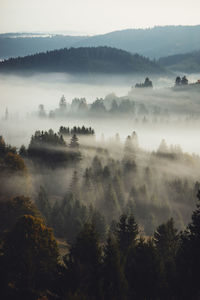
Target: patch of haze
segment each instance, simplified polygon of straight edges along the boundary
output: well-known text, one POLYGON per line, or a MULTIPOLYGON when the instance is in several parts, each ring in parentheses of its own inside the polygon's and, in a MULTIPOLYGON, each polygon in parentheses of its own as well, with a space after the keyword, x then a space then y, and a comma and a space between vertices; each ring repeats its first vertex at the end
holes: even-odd
POLYGON ((161 124, 149 124, 135 123, 135 121, 130 119, 124 120, 111 120, 91 119, 93 120, 85 119, 53 120, 49 119, 42 120, 37 118, 30 118, 32 117, 26 119, 17 121, 17 127, 16 122, 4 121, 0 121, 1 135, 3 135, 7 143, 11 144, 19 148, 23 144, 28 147, 31 137, 35 132, 37 130, 48 130, 51 128, 57 133, 61 125, 62 126, 72 127, 75 126, 81 126, 91 127, 95 129, 96 138, 99 142, 99 146, 101 146, 102 140, 102 135, 104 135, 105 140, 107 140, 119 133, 121 141, 124 142, 127 136, 136 130, 139 140, 140 146, 147 151, 156 151, 162 139, 165 139, 168 145, 180 145, 184 152, 200 154, 200 140, 198 139, 199 133, 199 126, 187 126, 183 124, 181 125, 183 126, 177 125, 175 129, 174 126, 168 126, 161 124))
MULTIPOLYGON (((88 103, 92 102, 98 97, 102 97, 113 92, 118 96, 125 96, 130 90, 131 85, 142 81, 142 76, 133 78, 127 77, 107 77, 100 76, 93 79, 91 85, 91 77, 75 77, 65 74, 39 74, 27 77, 0 75, 1 102, 0 111, 0 123, 1 133, 7 142, 15 146, 19 147, 23 144, 27 146, 29 144, 31 136, 37 130, 47 130, 51 128, 56 132, 58 131, 60 126, 83 126, 95 128, 96 137, 100 142, 102 133, 107 140, 119 132, 122 141, 135 130, 138 135, 141 147, 149 151, 156 150, 163 138, 169 144, 179 144, 185 152, 200 154, 199 129, 199 123, 187 123, 178 121, 170 124, 161 124, 163 122, 143 124, 135 121, 134 117, 113 119, 95 118, 87 118, 47 119, 40 119, 31 117, 31 113, 37 110, 39 104, 44 104, 46 111, 57 108, 62 93, 64 94, 69 104, 74 97, 85 97, 88 103), (5 115, 6 108, 8 108, 9 116, 9 120, 5 121, 2 119, 5 115)), ((155 105, 168 110, 175 114, 185 113, 187 114, 200 113, 199 93, 175 92, 168 88, 164 89, 162 87, 171 87, 174 83, 174 79, 162 77, 155 79, 155 89, 133 89, 128 96, 133 101, 147 105, 155 105)), ((194 82, 199 78, 197 73, 188 77, 189 81, 194 82)))
POLYGON ((170 88, 164 88, 149 90, 150 89, 143 90, 145 89, 136 89, 134 88, 129 92, 128 97, 129 99, 138 103, 141 103, 147 106, 156 106, 166 110, 175 115, 176 114, 178 115, 183 114, 187 115, 192 114, 200 114, 200 107, 199 96, 200 86, 197 90, 187 90, 189 91, 183 90, 175 91, 170 88))
POLYGON ((54 109, 57 105, 63 93, 69 103, 73 98, 77 97, 81 98, 85 97, 88 103, 92 102, 97 98, 105 97, 108 93, 114 92, 119 96, 125 95, 130 88, 130 82, 127 83, 124 79, 119 82, 122 84, 118 84, 120 79, 116 79, 111 76, 109 77, 109 81, 105 80, 101 77, 97 77, 96 80, 86 76, 72 76, 67 74, 57 73, 51 73, 47 74, 37 74, 28 76, 0 75, 0 87, 1 93, 0 100, 1 104, 0 111, 0 115, 4 115, 6 106, 11 114, 18 114, 21 116, 26 113, 37 109, 39 104, 43 103, 47 110, 54 109))
MULTIPOLYGON (((119 97, 126 95, 132 86, 133 86, 138 82, 142 82, 144 79, 144 75, 132 76, 128 75, 123 76, 107 75, 78 75, 74 76, 62 73, 50 73, 46 74, 38 73, 21 76, 13 75, 0 75, 0 87, 1 93, 0 100, 1 104, 0 111, 0 115, 4 114, 6 107, 8 108, 11 113, 23 115, 25 113, 35 110, 40 103, 44 104, 46 109, 49 110, 54 109, 60 98, 64 93, 68 103, 74 98, 84 98, 84 96, 89 104, 97 98, 103 98, 108 94, 114 93, 119 97)), ((173 86, 173 80, 168 77, 152 77, 154 86, 156 89, 173 86)))

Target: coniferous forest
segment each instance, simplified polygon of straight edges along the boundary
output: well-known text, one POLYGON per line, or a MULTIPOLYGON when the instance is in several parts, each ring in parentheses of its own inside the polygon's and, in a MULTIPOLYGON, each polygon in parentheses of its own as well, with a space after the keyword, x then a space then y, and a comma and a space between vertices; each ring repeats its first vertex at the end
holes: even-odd
POLYGON ((93 47, 67 48, 39 53, 23 57, 11 58, 0 63, 0 72, 65 72, 75 74, 81 73, 86 74, 94 73, 107 74, 105 73, 114 74, 132 74, 136 73, 159 74, 164 74, 168 72, 161 66, 147 58, 137 54, 132 54, 126 51, 109 47, 93 47))
POLYGON ((1 0, 0 5, 0 300, 200 300, 199 272, 200 268, 200 141, 199 137, 200 119, 200 28, 199 22, 200 0, 187 1, 73 0, 43 0, 25 1, 1 0))
POLYGON ((0 140, 1 167, 0 222, 0 263, 1 267, 0 274, 2 284, 1 299, 153 299, 199 299, 200 290, 198 281, 200 229, 200 185, 198 181, 200 160, 198 156, 193 156, 183 152, 180 148, 167 145, 166 141, 162 141, 157 151, 147 152, 140 147, 138 134, 134 131, 122 142, 119 134, 107 141, 98 141, 95 136, 95 130, 90 127, 80 126, 69 127, 61 126, 57 133, 50 129, 46 131, 37 131, 32 135, 28 147, 22 146, 18 149, 7 144, 2 136, 0 140), (169 171, 181 166, 186 170, 184 174, 169 171), (189 175, 192 169, 195 176, 189 175))

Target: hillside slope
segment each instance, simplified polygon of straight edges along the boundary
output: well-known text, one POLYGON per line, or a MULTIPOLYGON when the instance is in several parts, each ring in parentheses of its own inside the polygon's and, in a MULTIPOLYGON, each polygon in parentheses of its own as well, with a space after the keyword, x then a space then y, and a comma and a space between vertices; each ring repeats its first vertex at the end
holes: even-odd
POLYGON ((160 74, 166 72, 164 68, 146 58, 136 54, 134 55, 122 50, 108 47, 92 47, 90 48, 74 48, 57 50, 33 55, 6 60, 0 63, 0 71, 13 72, 29 71, 46 72, 56 72, 79 73, 107 73, 120 74, 131 73, 160 74))

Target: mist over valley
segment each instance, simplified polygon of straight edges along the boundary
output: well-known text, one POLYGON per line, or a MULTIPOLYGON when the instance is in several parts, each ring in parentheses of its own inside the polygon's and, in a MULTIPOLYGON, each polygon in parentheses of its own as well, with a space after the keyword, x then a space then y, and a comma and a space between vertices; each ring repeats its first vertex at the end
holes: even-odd
POLYGON ((0 152, 0 299, 13 300, 178 300, 199 300, 200 238, 200 141, 199 137, 200 119, 200 25, 195 24, 200 5, 197 0, 186 3, 176 0, 172 2, 144 1, 97 1, 93 0, 77 1, 14 1, 8 0, 0 4, 0 152), (92 31, 102 33, 89 35, 92 31), (174 25, 169 25, 169 16, 174 25))
MULTIPOLYGON (((0 75, 1 99, 1 106, 0 110, 2 135, 6 138, 7 142, 18 147, 22 144, 27 145, 31 136, 36 130, 41 129, 45 130, 51 128, 57 131, 61 125, 70 126, 92 126, 95 130, 96 137, 99 139, 103 133, 107 140, 118 132, 123 141, 129 133, 134 130, 138 133, 141 145, 146 149, 151 150, 155 150, 163 138, 170 144, 179 144, 185 152, 200 154, 200 146, 196 139, 198 132, 200 107, 198 91, 173 91, 174 77, 165 77, 151 76, 154 88, 152 89, 139 89, 133 88, 135 84, 144 80, 144 75, 136 76, 108 76, 104 75, 89 76, 85 75, 75 76, 68 74, 57 73, 43 74, 37 73, 27 77, 23 76, 9 75, 0 75), (120 115, 120 120, 118 114, 104 114, 70 113, 70 106, 74 98, 85 98, 89 106, 98 99, 103 99, 105 105, 108 112, 111 108, 112 102, 115 98, 118 103, 128 100, 139 107, 120 115), (62 95, 66 96, 67 110, 66 116, 60 115, 54 118, 48 118, 49 113, 59 107, 59 102, 62 95), (39 105, 43 104, 47 116, 44 118, 39 118, 39 105), (6 109, 8 112, 8 120, 5 121, 6 109), (145 106, 142 111, 141 105, 145 106), (156 117, 156 110, 159 112, 156 117)), ((188 77, 190 82, 196 82, 199 77, 197 73, 188 77)))

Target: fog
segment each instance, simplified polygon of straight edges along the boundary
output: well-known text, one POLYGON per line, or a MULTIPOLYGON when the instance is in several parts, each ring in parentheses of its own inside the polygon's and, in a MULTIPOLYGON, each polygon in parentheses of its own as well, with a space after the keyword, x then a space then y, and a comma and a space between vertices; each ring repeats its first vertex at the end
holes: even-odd
MULTIPOLYGON (((144 83, 144 76, 133 77, 107 76, 72 76, 61 74, 39 74, 27 76, 0 76, 1 99, 0 116, 0 132, 5 142, 0 138, 0 150, 3 154, 0 193, 0 197, 9 197, 22 194, 30 197, 36 204, 46 218, 48 224, 52 226, 57 237, 66 238, 71 242, 87 219, 96 210, 102 215, 108 229, 112 220, 118 220, 120 213, 133 212, 139 224, 147 235, 151 235, 157 225, 174 216, 178 228, 183 229, 190 219, 191 213, 195 206, 197 189, 200 176, 200 143, 199 139, 200 113, 199 86, 179 89, 174 89, 174 77, 162 78, 150 77, 153 83, 153 88, 135 88, 136 83, 144 83), (69 219, 73 228, 70 233, 65 233, 65 222, 69 219), (76 227, 76 217, 80 218, 80 226, 76 227), (69 218, 72 208, 74 217, 69 218), (47 205, 43 211, 43 200, 47 205), (59 226, 60 219, 62 224, 63 230, 59 226), (17 149, 11 148, 9 144, 17 149)), ((189 77, 189 82, 196 82, 198 75, 189 77)))
MULTIPOLYGON (((200 154, 200 142, 198 138, 200 121, 199 120, 200 111, 199 92, 183 91, 175 92, 170 89, 174 83, 174 77, 168 78, 151 78, 154 86, 154 90, 137 89, 133 88, 135 84, 144 80, 142 76, 135 77, 105 76, 97 76, 93 78, 90 76, 83 76, 75 77, 64 74, 37 74, 26 77, 22 76, 0 75, 0 87, 1 93, 0 104, 0 123, 1 133, 9 144, 19 147, 23 144, 28 145, 31 135, 37 130, 47 130, 51 128, 57 131, 61 125, 70 127, 83 125, 94 128, 96 134, 96 138, 100 140, 102 133, 106 140, 118 133, 123 142, 129 133, 135 130, 139 137, 140 145, 147 150, 156 150, 162 139, 166 140, 168 144, 180 145, 185 152, 200 154), (86 98, 88 104, 92 103, 98 98, 104 98, 108 95, 114 95, 120 102, 127 98, 138 104, 143 104, 150 108, 150 112, 156 106, 170 114, 170 116, 166 121, 164 113, 160 114, 153 123, 154 116, 143 114, 139 117, 131 116, 116 117, 104 116, 95 117, 90 115, 89 116, 69 115, 65 118, 43 119, 37 117, 38 105, 43 104, 46 111, 55 110, 63 94, 69 106, 73 98, 86 98), (9 118, 5 122, 5 114, 7 108, 9 118), (148 118, 148 122, 141 122, 144 116, 148 118), (190 121, 185 122, 186 119, 190 119, 190 121)), ((195 82, 200 76, 197 74, 188 76, 189 82, 195 82)), ((105 102, 109 107, 109 96, 105 102)))
POLYGON ((27 77, 24 76, 0 75, 1 105, 0 110, 0 114, 3 115, 7 106, 12 114, 24 115, 24 113, 37 109, 39 104, 43 103, 47 109, 54 109, 63 93, 64 94, 68 102, 75 97, 85 97, 89 103, 99 97, 104 97, 108 94, 114 92, 119 96, 125 95, 130 87, 130 77, 128 82, 121 78, 116 77, 114 78, 109 77, 109 84, 106 79, 100 77, 95 79, 87 76, 81 76, 77 78, 67 74, 58 73, 58 74, 53 73, 51 74, 43 74, 31 75, 27 77), (93 84, 90 84, 91 80, 93 84))

